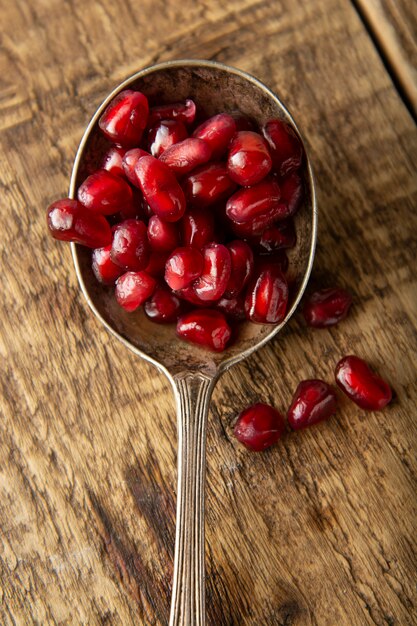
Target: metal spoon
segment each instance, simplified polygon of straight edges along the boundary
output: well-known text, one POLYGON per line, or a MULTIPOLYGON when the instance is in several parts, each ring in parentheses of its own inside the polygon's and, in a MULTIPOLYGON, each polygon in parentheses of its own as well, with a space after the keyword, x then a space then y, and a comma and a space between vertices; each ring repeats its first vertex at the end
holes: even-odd
MULTIPOLYGON (((176 536, 172 600, 169 626, 205 626, 204 510, 205 454, 207 415, 212 391, 221 374, 234 364, 244 359, 275 336, 293 314, 305 289, 312 268, 317 230, 317 211, 313 173, 307 156, 303 174, 305 182, 305 202, 295 218, 298 242, 289 255, 293 294, 287 314, 283 322, 275 326, 243 323, 237 341, 221 354, 215 354, 180 341, 171 327, 157 326, 148 320, 142 312, 127 313, 117 305, 113 292, 98 284, 91 270, 91 252, 85 248, 72 244, 72 253, 78 279, 83 293, 92 311, 105 327, 128 348, 163 372, 172 384, 177 404, 178 436, 178 474, 176 536)), ((83 136, 75 158, 70 185, 70 196, 75 197, 78 186, 88 174, 90 164, 99 164, 107 146, 98 129, 98 119, 109 102, 123 89, 137 89, 145 93, 152 101, 173 102, 192 98, 208 115, 238 109, 261 124, 272 118, 281 118, 296 128, 294 120, 275 94, 257 79, 242 71, 216 62, 193 60, 179 60, 159 64, 142 70, 119 85, 105 100, 93 116, 83 136)))

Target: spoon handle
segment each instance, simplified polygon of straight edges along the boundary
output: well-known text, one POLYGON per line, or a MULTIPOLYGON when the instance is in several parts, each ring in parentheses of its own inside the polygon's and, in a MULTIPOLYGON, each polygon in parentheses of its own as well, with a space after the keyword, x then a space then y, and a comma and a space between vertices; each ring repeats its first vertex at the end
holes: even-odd
POLYGON ((172 596, 169 626, 204 626, 206 622, 205 617, 205 561, 204 528, 205 456, 207 417, 210 399, 215 382, 215 378, 200 374, 187 373, 174 377, 174 388, 177 404, 178 436, 178 472, 176 536, 172 596))

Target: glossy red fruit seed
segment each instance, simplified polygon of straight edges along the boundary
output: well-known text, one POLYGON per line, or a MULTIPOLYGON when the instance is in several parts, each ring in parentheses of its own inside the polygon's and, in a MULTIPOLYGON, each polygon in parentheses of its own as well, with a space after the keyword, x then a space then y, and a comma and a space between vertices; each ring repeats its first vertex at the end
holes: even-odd
POLYGON ((114 146, 112 146, 105 154, 103 158, 101 168, 107 170, 113 174, 125 177, 123 166, 123 158, 126 152, 125 148, 114 146))
POLYGON ((143 194, 145 199, 155 214, 165 221, 174 222, 180 219, 185 212, 186 204, 184 194, 174 175, 168 167, 157 159, 151 156, 145 156, 138 160, 135 167, 135 171, 143 194))
POLYGON ((294 247, 296 240, 296 233, 293 221, 291 220, 288 220, 272 225, 263 231, 257 242, 257 246, 261 252, 274 252, 278 250, 286 249, 294 247))
POLYGON ((226 206, 226 215, 233 221, 239 223, 252 222, 257 220, 261 220, 265 228, 269 224, 276 220, 286 217, 287 209, 281 202, 281 191, 277 182, 272 179, 267 179, 251 187, 239 190, 228 199, 226 206))
POLYGON ((238 295, 246 285, 252 274, 254 266, 254 257, 251 247, 245 242, 241 240, 235 240, 228 244, 227 247, 230 253, 231 261, 231 274, 226 288, 223 295, 227 298, 232 298, 238 295))
POLYGON ((185 247, 180 247, 174 250, 168 258, 165 268, 165 282, 174 290, 179 290, 185 287, 200 276, 203 270, 203 257, 200 251, 192 247, 189 246, 185 247))
POLYGON ((263 129, 263 133, 269 145, 274 166, 275 171, 282 176, 287 174, 292 171, 299 169, 302 163, 303 151, 302 145, 295 131, 287 124, 279 120, 272 120, 267 123, 263 129))
POLYGON ((171 119, 183 122, 187 124, 191 124, 194 122, 196 113, 196 106, 192 99, 188 99, 183 103, 164 104, 150 108, 148 124, 151 125, 158 121, 171 119))
POLYGON ((149 111, 148 102, 146 96, 138 91, 124 90, 112 100, 99 120, 99 127, 109 140, 126 148, 138 146, 141 140, 143 132, 147 124, 149 111))
POLYGON ((176 144, 185 140, 188 136, 187 130, 183 122, 176 120, 161 120, 151 127, 148 134, 148 149, 152 156, 158 158, 163 154, 165 150, 176 144))
POLYGON ((114 263, 126 270, 137 271, 145 269, 148 263, 149 257, 149 244, 147 236, 147 228, 144 222, 133 219, 129 219, 120 223, 114 228, 113 239, 111 250, 111 258, 114 263))
POLYGON ((179 233, 177 224, 164 221, 157 215, 153 215, 149 220, 148 225, 148 237, 152 251, 166 251, 170 252, 179 246, 179 233))
POLYGON ((213 241, 214 235, 214 219, 213 214, 210 210, 198 209, 192 209, 185 214, 180 223, 181 233, 183 245, 189 245, 201 250, 205 245, 213 241))
POLYGON ((312 327, 323 328, 335 325, 346 317, 352 303, 352 297, 344 288, 327 288, 313 293, 307 298, 304 304, 303 313, 307 324, 312 327))
POLYGON ((221 113, 210 118, 197 127, 193 134, 193 137, 201 139, 208 143, 212 151, 213 159, 220 159, 226 152, 230 142, 236 131, 236 123, 232 116, 225 113, 221 113))
POLYGON ((266 266, 258 273, 255 274, 248 287, 245 302, 245 312, 248 319, 253 322, 260 323, 279 323, 284 319, 287 307, 288 299, 288 285, 284 276, 276 266, 271 265, 270 267, 266 266))
POLYGON ((236 189, 236 184, 232 181, 228 175, 226 165, 222 163, 209 163, 211 164, 201 166, 185 177, 183 181, 183 187, 188 203, 194 207, 206 207, 215 203, 220 200, 229 196, 236 189))
POLYGON ((210 146, 201 139, 190 137, 173 145, 165 150, 160 157, 160 160, 166 164, 178 177, 185 175, 200 165, 208 162, 212 155, 210 146))
POLYGON ((228 172, 231 179, 242 186, 250 186, 260 182, 270 172, 272 165, 272 160, 269 152, 268 145, 264 138, 256 132, 248 131, 241 131, 236 134, 230 143, 227 162, 228 172))
POLYGON ((240 414, 234 428, 234 434, 238 441, 251 451, 262 451, 270 447, 280 439, 285 430, 285 421, 283 416, 274 407, 260 402, 249 407, 242 412, 240 414))
POLYGON ((87 208, 103 215, 111 215, 123 209, 132 205, 132 190, 126 181, 120 177, 105 170, 101 169, 86 178, 79 188, 77 195, 79 201, 87 208))
POLYGON ((118 221, 122 221, 128 219, 143 219, 147 218, 147 214, 145 211, 144 206, 145 204, 142 193, 137 187, 132 189, 133 196, 132 201, 132 205, 121 210, 119 214, 120 218, 118 221))
POLYGON ((116 283, 116 288, 115 292, 117 301, 126 311, 131 312, 135 310, 151 296, 156 286, 156 280, 144 271, 133 272, 132 270, 119 277, 116 283))
POLYGON ((181 289, 175 291, 175 294, 182 300, 189 303, 193 305, 197 307, 207 308, 207 303, 199 298, 195 293, 192 285, 188 285, 188 286, 181 289))
POLYGON ((226 347, 231 337, 231 329, 227 322, 225 317, 221 312, 210 309, 197 309, 181 316, 177 323, 177 335, 181 338, 193 343, 200 345, 217 352, 223 351, 226 347))
POLYGON ((336 366, 335 376, 337 384, 348 397, 360 407, 366 410, 371 410, 375 411, 383 409, 392 400, 392 392, 390 386, 380 376, 373 372, 365 361, 358 357, 353 355, 349 355, 341 359, 336 366))
POLYGON ((50 233, 55 239, 65 241, 77 243, 92 248, 96 248, 105 246, 111 243, 112 237, 111 228, 105 217, 89 210, 84 207, 76 200, 67 198, 55 202, 50 205, 47 210, 47 224, 50 233))
POLYGON ((303 195, 303 189, 301 177, 296 173, 292 173, 280 181, 281 197, 281 201, 283 205, 282 210, 282 217, 289 217, 295 214, 300 207, 303 195))
POLYGON ((136 165, 139 159, 145 156, 149 156, 149 153, 139 148, 135 148, 126 152, 123 158, 122 162, 122 166, 125 174, 127 178, 131 183, 137 187, 141 187, 140 186, 135 170, 136 165))
POLYGON ((97 248, 93 251, 92 258, 92 268, 95 276, 100 283, 108 285, 113 284, 119 276, 123 273, 123 269, 121 268, 112 261, 110 256, 111 250, 111 244, 104 247, 97 248))
POLYGON ((230 229, 238 238, 247 239, 254 243, 259 242, 262 234, 265 230, 271 226, 271 215, 267 213, 266 215, 262 215, 250 221, 246 222, 238 223, 228 219, 228 225, 230 229))
POLYGON ((234 321, 241 321, 245 319, 245 315, 244 304, 245 299, 244 294, 240 293, 238 296, 230 298, 223 297, 215 303, 216 308, 224 313, 227 317, 234 321))
POLYGON ((287 413, 287 419, 290 426, 293 430, 297 430, 305 428, 328 418, 335 413, 337 406, 337 400, 335 392, 332 387, 322 380, 316 379, 311 379, 300 382, 295 392, 290 406, 287 413))
POLYGON ((196 280, 193 286, 195 293, 201 300, 208 301, 214 301, 220 298, 224 294, 225 290, 228 285, 231 273, 231 256, 227 247, 221 244, 211 243, 204 247, 202 251, 204 262, 203 270, 200 277, 196 280))
POLYGON ((180 299, 169 289, 164 286, 157 286, 151 298, 144 303, 144 311, 148 318, 157 323, 170 323, 175 321, 181 312, 182 306, 180 299))
POLYGON ((256 125, 252 119, 248 117, 243 114, 238 109, 233 111, 228 114, 234 119, 236 126, 236 132, 243 131, 256 131, 256 125))
POLYGON ((151 251, 148 263, 145 269, 145 271, 153 277, 162 278, 164 277, 165 270, 165 266, 169 256, 169 252, 161 252, 151 251))

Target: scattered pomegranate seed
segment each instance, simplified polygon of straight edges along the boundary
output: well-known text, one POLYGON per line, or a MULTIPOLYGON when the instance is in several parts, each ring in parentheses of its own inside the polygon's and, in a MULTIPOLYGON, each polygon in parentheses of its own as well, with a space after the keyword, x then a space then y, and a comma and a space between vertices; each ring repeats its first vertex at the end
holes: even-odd
POLYGON ((195 282, 193 286, 196 294, 201 300, 208 301, 214 301, 220 298, 224 294, 225 290, 228 285, 231 273, 231 256, 228 248, 221 244, 211 243, 204 247, 202 251, 204 262, 203 270, 200 276, 195 282))
POLYGON ((165 150, 160 157, 160 160, 166 164, 178 177, 182 176, 193 170, 198 166, 208 162, 212 155, 210 146, 205 141, 196 138, 190 137, 173 145, 165 150))
POLYGON ((201 166, 183 179, 183 187, 187 200, 191 206, 198 207, 206 207, 215 203, 224 198, 228 197, 236 188, 236 184, 232 181, 228 175, 226 165, 222 163, 213 163, 201 166))
POLYGON ((312 425, 328 418, 335 413, 337 406, 337 400, 336 395, 332 387, 322 380, 316 379, 311 379, 300 382, 295 392, 289 409, 287 413, 287 419, 290 426, 293 430, 298 430, 312 425))
POLYGON ((151 156, 144 156, 138 160, 135 167, 135 171, 144 197, 154 213, 166 221, 174 222, 180 219, 184 213, 186 206, 184 194, 174 175, 168 167, 157 159, 151 156))
POLYGON ((110 256, 111 248, 111 244, 104 247, 97 248, 93 251, 92 258, 92 268, 95 276, 100 283, 108 285, 114 284, 117 278, 123 273, 123 269, 112 261, 110 256))
POLYGON ((147 124, 149 111, 147 97, 139 91, 124 90, 113 99, 102 115, 99 121, 99 127, 108 139, 113 142, 127 148, 136 146, 140 143, 143 132, 147 124))
POLYGON ((157 286, 152 296, 144 303, 144 311, 148 318, 157 323, 170 323, 176 321, 176 320, 180 313, 182 308, 181 302, 177 296, 169 289, 163 286, 157 286))
POLYGON ((230 143, 227 163, 228 171, 230 178, 240 185, 245 186, 253 185, 260 182, 270 171, 272 166, 272 162, 267 143, 263 137, 257 133, 252 131, 241 131, 236 134, 230 143))
POLYGON ((219 352, 224 350, 231 337, 231 330, 224 315, 219 311, 208 309, 198 309, 182 315, 177 322, 177 332, 178 336, 190 342, 201 345, 214 351, 219 352))
POLYGON ((113 174, 125 177, 125 175, 122 163, 123 162, 123 158, 126 152, 125 148, 118 147, 113 145, 106 153, 103 158, 101 168, 107 170, 113 174))
POLYGON ((105 217, 97 213, 92 212, 84 207, 76 200, 67 198, 55 202, 48 207, 47 214, 47 223, 50 234, 56 239, 80 244, 90 248, 96 248, 106 246, 111 242, 112 236, 110 226, 105 217))
POLYGON ((151 251, 148 263, 145 269, 147 273, 156 278, 163 278, 164 276, 166 263, 169 256, 169 252, 161 252, 151 251))
POLYGON ((125 174, 127 178, 131 183, 137 187, 140 187, 140 184, 136 174, 135 169, 137 163, 139 159, 145 156, 149 156, 149 153, 139 148, 135 148, 126 152, 123 158, 122 162, 122 166, 125 174))
POLYGON ((183 122, 187 124, 191 124, 194 122, 196 113, 196 104, 190 99, 188 99, 183 103, 166 104, 153 107, 150 110, 148 123, 151 125, 158 121, 171 119, 183 122))
POLYGON ((237 321, 242 321, 246 318, 244 306, 245 298, 243 293, 240 293, 238 296, 229 298, 223 297, 216 303, 216 308, 223 312, 226 316, 232 320, 237 321))
POLYGON ((236 124, 234 118, 225 113, 221 113, 210 118, 197 127, 193 134, 193 137, 204 140, 210 147, 212 151, 212 159, 220 159, 224 155, 228 148, 230 142, 236 131, 236 124))
POLYGON ((189 285, 179 290, 175 290, 175 294, 181 299, 198 307, 207 308, 207 302, 202 300, 196 295, 192 285, 189 285))
POLYGON ((373 372, 367 363, 362 359, 353 355, 348 355, 340 360, 336 367, 335 376, 337 384, 347 396, 361 408, 374 411, 381 410, 392 401, 392 392, 390 386, 380 376, 373 372))
POLYGON ((239 416, 234 428, 234 433, 237 440, 250 450, 258 452, 267 449, 277 442, 282 436, 285 430, 285 421, 283 416, 273 407, 267 404, 261 403, 257 403, 242 411, 239 416))
POLYGON ((111 258, 113 262, 126 270, 137 271, 143 270, 147 266, 149 259, 149 244, 147 236, 147 229, 145 223, 139 220, 129 219, 120 223, 114 228, 113 239, 111 250, 111 258))
POLYGON ((252 250, 248 244, 240 240, 236 240, 226 245, 230 253, 231 263, 231 274, 226 288, 223 295, 227 298, 232 298, 238 295, 246 285, 251 276, 254 265, 254 258, 252 250))
POLYGON ((179 246, 179 232, 176 224, 163 221, 158 215, 154 215, 149 219, 148 228, 148 237, 150 244, 152 250, 159 251, 166 251, 170 252, 179 246))
POLYGON ((304 305, 303 312, 306 322, 310 326, 318 328, 323 328, 334 325, 346 317, 352 303, 352 297, 344 288, 326 288, 311 294, 306 300, 304 305))
POLYGON ((207 244, 213 241, 214 237, 214 220, 213 213, 207 210, 201 209, 192 209, 185 214, 180 223, 182 236, 183 245, 189 245, 201 249, 207 244))
POLYGON ((282 322, 285 316, 288 300, 288 287, 286 279, 280 270, 276 266, 272 265, 266 266, 259 272, 255 274, 248 287, 245 303, 245 310, 247 318, 253 322, 260 323, 271 323, 276 324, 282 322))
POLYGON ((203 270, 203 257, 200 251, 192 247, 188 246, 175 249, 169 257, 166 263, 165 270, 165 282, 174 290, 178 290, 185 287, 200 276, 203 270))
POLYGON ((176 120, 161 120, 154 125, 149 131, 148 136, 148 151, 155 157, 159 157, 163 154, 165 150, 182 141, 188 137, 188 132, 183 122, 176 120))
POLYGON ((132 191, 128 183, 119 176, 113 174, 106 170, 101 169, 87 177, 78 190, 78 200, 87 208, 98 213, 105 215, 111 215, 123 209, 132 205, 132 191))
POLYGON ((282 219, 287 217, 287 210, 281 201, 281 191, 277 182, 272 179, 267 179, 251 187, 239 190, 228 199, 226 206, 226 214, 232 221, 240 223, 245 222, 252 222, 256 220, 263 220, 264 228, 278 219, 282 219))
POLYGON ((266 139, 269 144, 275 170, 283 176, 292 171, 299 169, 302 163, 303 151, 302 145, 298 137, 293 128, 280 120, 272 120, 267 123, 263 129, 263 133, 266 139))
POLYGON ((283 207, 282 217, 289 217, 295 214, 301 203, 303 195, 303 190, 301 178, 298 174, 293 173, 280 182, 281 196, 281 200, 283 207))
POLYGON ((258 239, 257 244, 259 248, 262 252, 274 252, 278 250, 292 248, 296 242, 296 234, 293 221, 291 220, 286 220, 276 224, 274 224, 265 229, 258 239))
POLYGON ((132 270, 119 277, 116 283, 116 288, 115 292, 117 301, 126 311, 133 312, 151 296, 156 286, 156 280, 144 271, 133 272, 132 270))

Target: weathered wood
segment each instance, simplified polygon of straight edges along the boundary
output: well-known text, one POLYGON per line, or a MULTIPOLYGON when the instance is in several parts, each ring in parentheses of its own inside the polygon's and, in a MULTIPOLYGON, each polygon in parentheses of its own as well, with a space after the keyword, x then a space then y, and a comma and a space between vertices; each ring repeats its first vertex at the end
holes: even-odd
POLYGON ((0 448, 0 624, 15 624, 167 624, 174 538, 176 429, 171 391, 164 377, 119 346, 91 316, 79 292, 68 247, 54 243, 45 232, 44 207, 66 192, 74 154, 85 124, 101 99, 117 82, 139 68, 162 59, 186 57, 216 58, 258 75, 286 101, 309 142, 318 182, 321 214, 318 250, 312 285, 344 284, 356 294, 351 317, 334 330, 308 331, 297 316, 272 344, 224 376, 214 394, 208 440, 207 543, 209 624, 228 625, 404 626, 415 623, 414 566, 415 473, 413 417, 415 413, 415 265, 417 133, 353 7, 348 1, 322 0, 311 2, 236 0, 229 2, 103 0, 94 4, 79 0, 3 1, 0 67, 2 233, 2 313, 0 317, 2 405, 0 448), (337 417, 309 431, 289 435, 272 450, 258 456, 244 451, 231 436, 234 415, 257 397, 284 410, 299 379, 315 376, 331 381, 338 357, 353 352, 365 357, 393 384, 398 398, 383 414, 366 414, 344 399, 337 417))

